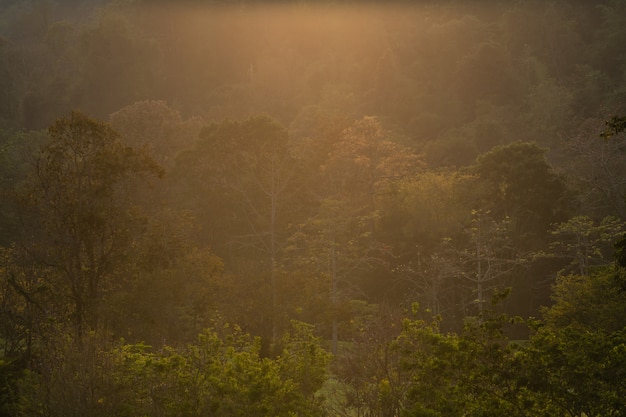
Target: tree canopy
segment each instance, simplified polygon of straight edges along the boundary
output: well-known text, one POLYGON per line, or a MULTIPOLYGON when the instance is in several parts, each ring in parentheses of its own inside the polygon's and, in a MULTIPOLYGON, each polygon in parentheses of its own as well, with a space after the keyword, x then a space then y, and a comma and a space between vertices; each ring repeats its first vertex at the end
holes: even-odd
POLYGON ((528 2, 426 1, 415 2, 111 1, 5 1, 0 3, 0 414, 10 416, 388 416, 624 416, 625 379, 626 141, 624 117, 626 14, 623 0, 528 2))

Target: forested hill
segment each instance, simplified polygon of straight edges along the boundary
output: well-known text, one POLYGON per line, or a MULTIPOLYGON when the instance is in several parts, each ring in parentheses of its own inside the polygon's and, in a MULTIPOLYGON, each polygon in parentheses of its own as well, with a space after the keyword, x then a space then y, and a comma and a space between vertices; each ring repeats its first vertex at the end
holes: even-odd
POLYGON ((325 1, 7 0, 0 2, 0 416, 486 416, 626 415, 626 235, 626 1, 325 1))
POLYGON ((414 144, 427 147, 436 163, 466 164, 495 144, 517 140, 556 141, 557 133, 570 132, 587 119, 617 110, 622 89, 623 4, 619 2, 525 2, 512 5, 508 2, 443 2, 441 6, 358 6, 301 4, 239 7, 203 6, 202 2, 185 7, 173 2, 116 2, 96 8, 99 2, 18 2, 4 7, 1 21, 3 88, 2 125, 36 130, 47 127, 58 115, 77 108, 102 118, 134 102, 148 98, 163 100, 186 115, 218 120, 224 117, 238 118, 265 112, 287 127, 306 116, 312 106, 353 115, 376 115, 414 144), (464 153, 452 151, 465 143, 464 153))

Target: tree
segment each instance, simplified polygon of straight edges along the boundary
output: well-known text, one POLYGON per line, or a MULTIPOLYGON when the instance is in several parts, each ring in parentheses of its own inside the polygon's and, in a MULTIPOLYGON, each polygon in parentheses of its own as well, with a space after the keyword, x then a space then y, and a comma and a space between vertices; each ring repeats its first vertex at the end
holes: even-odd
POLYGON ((303 403, 308 404, 308 410, 320 409, 320 399, 316 395, 328 378, 328 367, 332 358, 330 354, 321 345, 321 339, 315 335, 315 329, 313 325, 292 320, 290 330, 282 337, 280 354, 277 359, 283 380, 290 380, 294 382, 302 396, 303 403))
POLYGON ((370 309, 370 314, 357 321, 355 332, 350 344, 344 347, 335 359, 333 369, 334 374, 339 382, 337 391, 342 394, 335 401, 337 409, 333 410, 335 415, 363 415, 387 417, 400 415, 402 408, 402 404, 411 382, 411 371, 403 369, 401 365, 401 353, 393 344, 402 329, 401 320, 404 315, 401 310, 388 306, 372 305, 370 309))
POLYGON ((59 118, 48 130, 49 142, 42 147, 36 156, 31 174, 19 196, 24 208, 24 224, 23 245, 31 253, 34 261, 51 268, 53 272, 45 276, 50 289, 57 292, 57 301, 70 300, 71 307, 69 315, 79 335, 88 328, 96 328, 100 323, 98 317, 99 304, 104 294, 117 286, 115 279, 122 279, 120 267, 130 255, 136 234, 140 232, 142 223, 137 207, 133 206, 131 195, 133 183, 137 178, 162 175, 159 166, 147 156, 120 143, 116 132, 107 125, 78 112, 73 112, 67 117, 59 118))
POLYGON ((42 353, 40 367, 35 371, 27 372, 20 382, 20 401, 13 415, 20 416, 135 416, 140 415, 163 416, 246 416, 289 417, 295 415, 310 417, 323 415, 322 402, 316 395, 326 377, 329 355, 321 348, 320 341, 312 335, 312 328, 295 323, 292 331, 285 337, 283 347, 277 358, 262 357, 260 353, 261 347, 260 339, 244 333, 235 326, 221 326, 218 330, 208 329, 201 332, 193 342, 177 348, 166 346, 156 349, 144 343, 129 344, 122 341, 110 343, 97 334, 82 335, 80 342, 70 335, 58 335, 48 350, 42 353))
POLYGON ((109 394, 119 392, 119 385, 115 379, 115 369, 109 351, 112 347, 103 333, 92 332, 79 336, 60 331, 46 337, 46 348, 38 353, 38 364, 30 369, 25 370, 17 385, 19 399, 13 412, 14 416, 65 416, 78 417, 84 415, 103 417, 110 415, 125 415, 118 411, 117 407, 123 408, 125 404, 121 405, 122 395, 116 397, 114 402, 105 402, 109 394))
POLYGON ((555 255, 571 259, 571 264, 575 272, 582 276, 589 274, 591 266, 606 265, 611 263, 606 254, 608 250, 613 250, 612 246, 624 232, 625 224, 614 217, 605 217, 599 224, 595 224, 594 220, 586 216, 576 216, 566 222, 556 225, 551 232, 555 239, 549 246, 555 255))
POLYGON ((453 289, 458 271, 455 265, 448 259, 440 254, 435 253, 429 254, 422 254, 419 250, 415 255, 415 259, 408 263, 399 265, 396 269, 397 274, 405 281, 410 293, 407 298, 420 303, 424 308, 426 312, 435 316, 443 316, 448 315, 453 316, 457 307, 453 289))
POLYGON ((303 380, 298 377, 299 369, 308 365, 312 375, 323 376, 328 362, 328 356, 320 349, 319 342, 306 331, 294 331, 283 352, 285 356, 275 359, 260 356, 261 343, 259 338, 253 338, 235 327, 226 327, 217 331, 207 329, 200 334, 195 342, 182 349, 166 349, 160 352, 153 352, 148 346, 123 346, 113 355, 118 365, 115 374, 120 382, 120 390, 128 396, 123 402, 117 402, 115 391, 105 398, 103 403, 117 405, 119 413, 128 410, 125 415, 164 415, 263 416, 320 415, 320 403, 312 398, 311 391, 315 392, 321 387, 317 381, 309 387, 302 386, 303 380), (307 344, 307 349, 297 349, 300 343, 307 344))
POLYGON ((587 276, 561 276, 554 287, 554 305, 544 310, 544 319, 523 321, 495 312, 495 304, 484 310, 479 320, 467 320, 462 331, 457 334, 444 334, 439 327, 439 323, 413 319, 405 320, 403 330, 395 343, 400 352, 402 369, 410 375, 411 384, 403 402, 404 414, 412 416, 496 415, 533 416, 578 415, 597 416, 623 415, 625 409, 624 394, 626 387, 624 380, 626 358, 624 326, 624 272, 622 268, 608 267, 587 276), (527 324, 531 330, 530 341, 511 341, 507 336, 510 325, 527 324))
POLYGON ((402 402, 403 415, 419 417, 432 416, 497 416, 504 415, 524 417, 543 415, 535 405, 534 397, 516 377, 522 370, 521 363, 517 358, 523 347, 509 341, 506 333, 511 322, 519 321, 495 312, 495 304, 503 295, 494 297, 491 307, 484 310, 480 320, 468 320, 458 334, 441 332, 438 320, 423 320, 408 318, 404 320, 401 335, 394 341, 393 348, 399 352, 400 361, 399 366, 410 378, 408 390, 402 402))
POLYGON ((461 225, 468 215, 462 199, 463 190, 475 181, 472 176, 456 171, 444 171, 436 172, 428 171, 399 181, 396 192, 382 202, 381 228, 394 239, 390 240, 397 258, 394 270, 398 279, 393 283, 403 292, 405 302, 418 301, 422 307, 436 315, 444 313, 452 315, 456 307, 454 298, 455 278, 455 266, 442 252, 446 250, 442 235, 456 240, 463 232, 461 225))
POLYGON ((330 302, 331 342, 331 352, 337 355, 339 336, 339 323, 345 314, 345 303, 353 297, 357 291, 351 281, 355 274, 365 270, 381 258, 381 248, 372 238, 371 225, 376 219, 376 213, 360 215, 361 210, 352 210, 345 201, 325 200, 320 203, 318 215, 309 219, 299 226, 289 240, 289 268, 310 270, 324 282, 328 284, 326 289, 321 289, 328 297, 330 302))
POLYGON ((606 267, 587 276, 571 275, 559 277, 554 288, 554 305, 544 311, 544 320, 535 325, 535 333, 531 336, 530 345, 522 357, 527 376, 527 386, 537 393, 542 402, 556 408, 561 414, 578 415, 623 415, 626 411, 626 366, 625 304, 626 299, 624 270, 620 268, 606 267))
POLYGON ((605 122, 607 128, 599 134, 602 138, 609 139, 616 135, 622 133, 626 128, 626 117, 614 116, 611 119, 605 122))
POLYGON ((394 245, 397 252, 401 257, 406 253, 412 253, 415 245, 421 246, 427 254, 437 250, 441 243, 441 236, 453 236, 460 232, 460 225, 467 216, 467 206, 463 198, 465 194, 464 190, 471 188, 475 177, 455 170, 427 170, 416 175, 403 177, 396 183, 395 192, 388 197, 381 199, 381 214, 383 218, 380 224, 386 229, 391 229, 387 233, 396 235, 394 245))
POLYGON ((331 146, 317 171, 310 174, 319 176, 319 181, 310 189, 316 209, 306 221, 300 223, 292 238, 292 262, 297 265, 305 263, 314 271, 329 280, 329 296, 333 306, 332 329, 332 352, 337 353, 340 305, 355 294, 355 277, 372 271, 376 265, 383 265, 390 252, 388 244, 382 242, 379 224, 381 203, 401 180, 423 170, 423 164, 418 155, 409 148, 394 141, 376 117, 364 117, 341 129, 329 129, 319 142, 311 141, 301 150, 311 155, 320 155, 324 151, 318 146, 331 146))
POLYGON ((393 232, 386 229, 386 221, 391 220, 391 213, 386 210, 404 181, 424 171, 424 164, 421 157, 414 149, 405 145, 388 130, 378 118, 366 116, 355 121, 339 133, 326 160, 321 167, 320 187, 317 191, 322 200, 332 200, 340 202, 347 210, 348 215, 361 218, 369 218, 369 234, 370 242, 366 245, 377 250, 379 262, 375 265, 371 262, 370 270, 362 274, 361 287, 371 296, 386 297, 386 287, 384 293, 380 291, 381 276, 389 272, 388 263, 393 245, 401 246, 393 232))
POLYGON ((365 117, 356 121, 350 126, 342 131, 322 168, 322 172, 326 180, 326 193, 336 199, 349 199, 353 205, 367 211, 375 210, 379 199, 389 192, 394 182, 423 171, 424 165, 420 157, 411 149, 394 141, 389 132, 384 129, 382 123, 375 117, 365 117))
POLYGON ((278 268, 289 224, 301 203, 300 194, 301 190, 297 185, 298 169, 295 158, 291 154, 286 128, 267 116, 258 116, 242 121, 225 120, 221 123, 206 126, 201 133, 199 139, 193 148, 179 155, 176 168, 180 186, 194 195, 183 197, 199 218, 206 226, 203 232, 210 235, 208 241, 239 273, 252 273, 256 283, 251 283, 257 293, 262 285, 259 281, 268 276, 269 299, 258 300, 271 310, 265 315, 271 323, 272 340, 277 341, 279 292, 278 288, 278 268), (249 272, 244 269, 252 264, 249 272))
POLYGON ((514 238, 518 245, 531 248, 540 244, 545 237, 550 225, 558 221, 563 217, 566 200, 566 189, 563 181, 553 170, 546 160, 545 156, 546 150, 533 143, 517 142, 507 145, 494 147, 491 151, 478 157, 471 171, 478 175, 478 198, 482 200, 476 206, 490 211, 496 220, 500 220, 509 217, 514 238))
POLYGON ((161 239, 149 233, 156 242, 151 244, 144 243, 146 255, 140 257, 136 271, 132 280, 126 284, 124 289, 107 298, 106 313, 111 334, 123 336, 129 343, 144 342, 156 348, 166 345, 177 347, 193 342, 201 331, 224 317, 229 321, 237 318, 228 315, 229 306, 232 302, 228 288, 230 281, 223 272, 224 266, 221 260, 207 249, 199 249, 187 244, 178 244, 169 240, 164 246, 160 246, 161 239))
POLYGON ((489 211, 472 210, 471 224, 466 230, 466 239, 459 242, 447 239, 450 246, 445 255, 453 266, 454 272, 465 285, 469 284, 470 294, 469 303, 467 295, 463 296, 462 307, 465 314, 482 316, 487 302, 489 293, 495 293, 508 283, 514 272, 523 263, 523 259, 515 249, 512 243, 508 218, 501 221, 494 220, 489 211), (476 305, 476 309, 467 308, 476 305))

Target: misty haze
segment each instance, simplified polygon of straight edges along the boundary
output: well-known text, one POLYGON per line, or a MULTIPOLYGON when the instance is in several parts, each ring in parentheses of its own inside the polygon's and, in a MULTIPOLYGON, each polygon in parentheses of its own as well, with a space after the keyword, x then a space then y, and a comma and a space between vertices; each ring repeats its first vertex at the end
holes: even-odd
POLYGON ((291 417, 625 416, 626 408, 626 0, 574 1, 434 0, 406 1, 4 0, 0 4, 0 417, 216 416, 291 417))

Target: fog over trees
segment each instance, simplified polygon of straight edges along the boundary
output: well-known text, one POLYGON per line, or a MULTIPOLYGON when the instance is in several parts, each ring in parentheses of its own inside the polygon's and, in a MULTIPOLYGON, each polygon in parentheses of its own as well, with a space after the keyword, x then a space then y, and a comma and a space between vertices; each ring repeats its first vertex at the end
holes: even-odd
POLYGON ((624 416, 626 405, 626 1, 330 1, 4 0, 0 5, 0 416, 342 416, 346 417, 497 416, 624 416))

